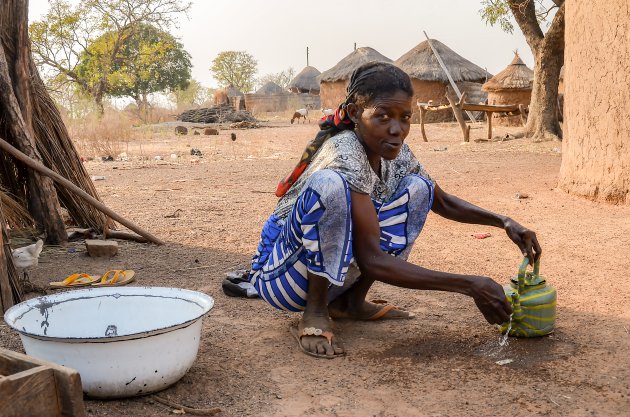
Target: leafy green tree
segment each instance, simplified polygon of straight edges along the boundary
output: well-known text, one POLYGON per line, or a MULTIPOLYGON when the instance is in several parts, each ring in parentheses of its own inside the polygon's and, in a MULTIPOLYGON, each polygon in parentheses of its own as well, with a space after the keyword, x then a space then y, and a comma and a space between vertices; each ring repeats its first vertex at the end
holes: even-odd
POLYGON ((258 81, 258 85, 261 86, 268 82, 272 82, 278 85, 284 89, 286 89, 288 85, 295 75, 295 71, 291 66, 285 70, 281 71, 277 73, 273 73, 267 74, 261 77, 258 81))
POLYGON ((151 93, 172 91, 186 88, 190 80, 191 68, 190 56, 173 36, 148 24, 138 24, 137 28, 118 46, 117 59, 111 64, 108 59, 113 55, 111 48, 116 47, 117 32, 107 32, 90 44, 82 56, 76 71, 90 86, 106 79, 106 94, 115 97, 132 97, 137 104, 142 120, 146 119, 149 104, 148 97, 151 93))
POLYGON ((233 86, 244 92, 251 92, 255 84, 255 75, 257 71, 257 62, 252 55, 244 51, 225 51, 219 53, 217 57, 212 61, 212 65, 210 69, 214 77, 222 87, 233 86))
POLYGON ((480 11, 483 20, 490 25, 499 24, 504 31, 511 33, 514 28, 511 20, 514 19, 522 32, 531 50, 535 60, 534 79, 528 119, 525 128, 525 135, 536 140, 562 139, 562 132, 558 119, 558 96, 559 74, 564 61, 564 37, 565 23, 564 0, 482 0, 483 7, 480 11), (541 25, 548 29, 544 33, 541 25), (551 19, 551 13, 555 13, 551 19))
POLYGON ((200 106, 209 101, 212 93, 211 89, 204 87, 196 80, 192 79, 189 84, 185 89, 175 89, 169 94, 169 98, 176 106, 179 111, 189 108, 200 106))
MULTIPOLYGON (((190 3, 183 0, 86 0, 74 7, 66 0, 50 0, 50 9, 41 21, 33 22, 29 28, 34 58, 39 70, 47 80, 54 79, 77 84, 82 90, 93 98, 100 112, 103 113, 103 101, 109 87, 108 82, 114 67, 120 60, 121 46, 141 24, 149 24, 164 30, 176 25, 178 17, 189 10, 190 3), (100 61, 100 78, 86 78, 77 71, 77 65, 94 41, 107 33, 111 34, 106 49, 110 53, 100 61)), ((90 77, 94 76, 94 72, 89 72, 90 77)))

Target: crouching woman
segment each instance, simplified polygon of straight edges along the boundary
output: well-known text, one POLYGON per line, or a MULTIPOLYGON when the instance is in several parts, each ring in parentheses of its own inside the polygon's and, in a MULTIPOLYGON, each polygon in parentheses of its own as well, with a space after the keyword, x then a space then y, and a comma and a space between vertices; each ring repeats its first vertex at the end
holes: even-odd
POLYGON ((450 291, 470 296, 488 322, 498 324, 508 321, 511 308, 500 285, 488 277, 455 274, 426 269, 406 261, 413 244, 421 232, 430 210, 446 218, 461 222, 500 227, 530 260, 539 258, 541 250, 534 233, 507 217, 484 210, 443 191, 431 178, 404 142, 410 130, 413 90, 408 75, 394 65, 383 63, 368 63, 357 69, 351 77, 345 102, 320 125, 322 129, 308 146, 295 170, 280 185, 277 194, 282 196, 274 212, 265 223, 249 277, 261 298, 276 308, 291 311, 304 311, 299 324, 291 329, 303 352, 314 356, 332 358, 346 353, 334 334, 331 318, 370 320, 412 317, 411 313, 392 306, 367 302, 366 296, 372 284, 376 281, 410 289, 450 291))

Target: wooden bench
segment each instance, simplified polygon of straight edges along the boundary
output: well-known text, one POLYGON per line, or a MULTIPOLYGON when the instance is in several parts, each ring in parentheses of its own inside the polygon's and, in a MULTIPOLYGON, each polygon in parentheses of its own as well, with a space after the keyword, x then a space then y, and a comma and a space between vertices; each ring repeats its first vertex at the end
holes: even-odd
POLYGON ((75 370, 54 364, 19 353, 0 348, 0 414, 4 417, 81 417, 85 416, 82 387, 79 373, 75 370))

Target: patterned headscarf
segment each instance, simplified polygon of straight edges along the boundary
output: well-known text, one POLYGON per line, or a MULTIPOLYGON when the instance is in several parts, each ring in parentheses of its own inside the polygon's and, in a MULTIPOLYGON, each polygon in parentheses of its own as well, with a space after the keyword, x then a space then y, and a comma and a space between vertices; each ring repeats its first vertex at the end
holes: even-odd
POLYGON ((315 154, 326 140, 344 130, 354 130, 355 124, 349 117, 347 110, 347 105, 356 99, 355 95, 360 91, 365 81, 378 72, 382 71, 382 67, 376 65, 374 66, 363 66, 356 69, 353 73, 350 79, 345 100, 340 104, 332 115, 324 116, 319 122, 320 131, 307 145, 298 163, 291 173, 280 182, 275 193, 277 197, 282 197, 290 188, 307 168, 315 154))

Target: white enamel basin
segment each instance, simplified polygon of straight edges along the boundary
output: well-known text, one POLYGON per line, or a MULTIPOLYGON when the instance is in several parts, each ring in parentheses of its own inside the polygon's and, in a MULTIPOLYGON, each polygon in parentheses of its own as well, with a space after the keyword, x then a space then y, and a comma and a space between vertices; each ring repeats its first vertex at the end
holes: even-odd
POLYGON ((7 310, 4 317, 7 324, 20 333, 25 352, 29 355, 72 368, 80 372, 83 390, 88 396, 96 398, 116 398, 142 395, 163 389, 179 380, 191 367, 197 355, 201 331, 201 319, 213 307, 214 301, 210 296, 198 292, 175 288, 149 287, 116 287, 112 288, 92 288, 70 291, 28 300, 7 310))

